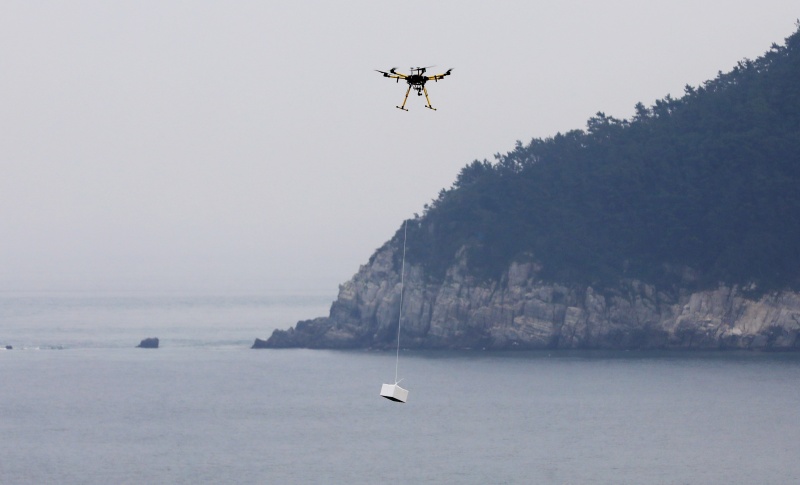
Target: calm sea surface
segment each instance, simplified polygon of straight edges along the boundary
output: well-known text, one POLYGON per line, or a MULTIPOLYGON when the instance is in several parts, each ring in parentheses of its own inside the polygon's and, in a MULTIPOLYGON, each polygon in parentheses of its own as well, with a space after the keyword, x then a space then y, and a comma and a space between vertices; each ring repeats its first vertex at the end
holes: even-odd
POLYGON ((794 354, 727 353, 557 352, 507 353, 401 351, 399 365, 403 386, 411 391, 406 405, 379 398, 381 383, 394 381, 395 352, 282 350, 249 350, 255 337, 267 338, 272 330, 327 313, 330 296, 178 297, 0 295, 0 348, 11 344, 15 349, 0 352, 0 484, 293 483, 644 484, 784 484, 800 482, 800 357, 794 354), (160 337, 160 350, 134 349, 144 337, 160 337))

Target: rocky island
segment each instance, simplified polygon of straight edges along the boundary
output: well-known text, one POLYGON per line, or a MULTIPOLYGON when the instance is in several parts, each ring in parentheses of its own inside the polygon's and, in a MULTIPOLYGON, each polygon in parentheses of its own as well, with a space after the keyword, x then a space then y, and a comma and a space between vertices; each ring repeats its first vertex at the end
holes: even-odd
POLYGON ((141 341, 139 345, 137 345, 137 348, 142 348, 155 349, 159 348, 159 340, 160 339, 152 337, 154 338, 146 338, 141 341))

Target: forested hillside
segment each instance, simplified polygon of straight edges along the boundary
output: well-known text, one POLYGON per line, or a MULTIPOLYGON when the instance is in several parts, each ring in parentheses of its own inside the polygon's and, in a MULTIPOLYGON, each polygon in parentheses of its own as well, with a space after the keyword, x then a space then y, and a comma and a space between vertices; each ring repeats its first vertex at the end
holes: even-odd
POLYGON ((570 283, 610 283, 621 278, 639 278, 659 285, 688 284, 707 287, 724 281, 761 291, 800 286, 800 26, 797 31, 781 46, 774 44, 760 59, 742 61, 730 71, 696 87, 686 86, 684 95, 677 99, 667 96, 648 108, 640 102, 632 119, 619 119, 600 113, 588 120, 587 128, 532 141, 490 161, 475 161, 462 169, 451 189, 444 190, 409 227, 408 259, 425 265, 431 278, 441 279, 461 248, 465 248, 470 273, 484 280, 496 279, 513 260, 537 261, 542 279, 570 283))

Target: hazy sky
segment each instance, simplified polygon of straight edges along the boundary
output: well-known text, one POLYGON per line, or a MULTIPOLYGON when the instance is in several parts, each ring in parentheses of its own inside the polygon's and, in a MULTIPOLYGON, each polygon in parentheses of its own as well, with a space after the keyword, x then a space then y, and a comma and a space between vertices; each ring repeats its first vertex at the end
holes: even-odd
POLYGON ((621 118, 630 117, 639 100, 647 105, 668 94, 680 96, 686 83, 695 85, 733 67, 738 60, 757 57, 793 32, 800 10, 798 0, 727 1, 392 1, 82 1, 56 2, 4 0, 0 10, 0 291, 71 290, 242 292, 257 294, 273 290, 337 290, 402 223, 452 184, 462 165, 513 149, 514 143, 582 127, 597 110, 621 118), (452 75, 428 89, 436 112, 423 108, 425 98, 409 97, 407 113, 397 109, 406 87, 381 77, 375 70, 418 65, 454 68, 452 75))

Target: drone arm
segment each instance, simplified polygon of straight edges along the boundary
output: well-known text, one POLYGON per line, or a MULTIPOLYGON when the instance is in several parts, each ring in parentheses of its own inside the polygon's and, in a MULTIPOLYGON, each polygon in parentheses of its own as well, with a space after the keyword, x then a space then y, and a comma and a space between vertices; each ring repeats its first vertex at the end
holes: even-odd
POLYGON ((384 74, 384 77, 387 77, 391 79, 396 79, 399 84, 399 80, 404 79, 408 78, 407 77, 406 75, 398 74, 392 75, 388 75, 384 74))
POLYGON ((437 74, 432 76, 427 76, 426 79, 429 80, 433 80, 438 82, 438 80, 442 79, 446 76, 450 75, 452 70, 452 68, 448 69, 445 73, 441 74, 437 74))
POLYGON ((386 72, 378 70, 375 71, 380 73, 385 77, 393 79, 405 79, 407 76, 403 74, 394 72, 393 71, 387 72, 386 72))

